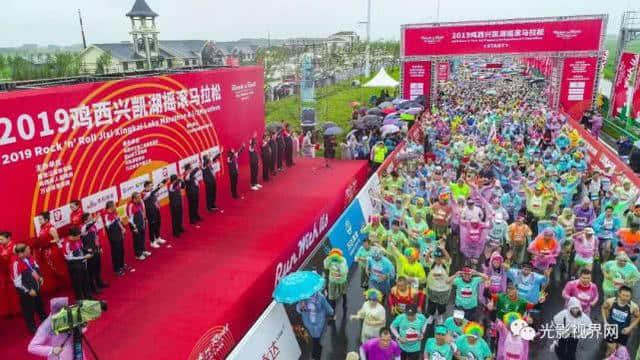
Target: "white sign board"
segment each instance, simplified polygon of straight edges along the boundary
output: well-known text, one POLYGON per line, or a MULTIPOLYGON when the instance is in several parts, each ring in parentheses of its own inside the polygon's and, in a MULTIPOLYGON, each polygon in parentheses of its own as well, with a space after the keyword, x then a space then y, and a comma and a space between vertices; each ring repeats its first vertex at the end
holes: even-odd
MULTIPOLYGON (((171 175, 178 175, 177 164, 173 163, 164 167, 157 169, 152 172, 152 179, 154 188, 158 186, 166 178, 167 182, 171 175)), ((158 192, 156 196, 160 201, 168 196, 168 191, 166 187, 162 187, 158 192)))
POLYGON ((272 302, 262 315, 234 349, 231 354, 227 356, 227 360, 266 359, 272 360, 279 359, 299 359, 301 355, 301 351, 292 329, 289 319, 282 304, 272 302))
POLYGON ((110 201, 117 203, 118 199, 118 196, 116 187, 111 187, 97 193, 90 195, 82 199, 82 207, 84 212, 91 213, 95 213, 104 210, 107 202, 110 201))
POLYGON ((140 193, 143 191, 145 182, 150 180, 149 174, 145 174, 145 175, 129 180, 120 184, 120 191, 122 199, 129 199, 134 192, 140 193))
MULTIPOLYGON (((71 205, 67 204, 63 206, 50 211, 50 220, 52 225, 56 228, 60 228, 69 224, 70 224, 71 220, 70 221, 71 211, 70 206, 71 205)), ((39 215, 34 218, 34 223, 36 234, 40 232, 41 217, 39 215)))
POLYGON ((374 173, 372 177, 368 180, 364 187, 362 188, 357 196, 358 201, 359 201, 366 221, 368 222, 370 216, 376 214, 380 214, 382 209, 382 205, 379 200, 381 196, 380 193, 380 181, 377 173, 374 173))

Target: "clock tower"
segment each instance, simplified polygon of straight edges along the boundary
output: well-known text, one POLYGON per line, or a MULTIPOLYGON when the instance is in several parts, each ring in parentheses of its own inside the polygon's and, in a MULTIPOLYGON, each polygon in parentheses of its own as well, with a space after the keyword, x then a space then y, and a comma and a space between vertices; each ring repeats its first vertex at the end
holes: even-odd
POLYGON ((132 43, 136 54, 146 59, 148 69, 152 69, 152 58, 158 58, 159 52, 158 36, 159 32, 156 26, 155 18, 159 15, 151 10, 145 0, 136 0, 131 10, 125 15, 131 19, 131 29, 130 33, 132 37, 132 43))

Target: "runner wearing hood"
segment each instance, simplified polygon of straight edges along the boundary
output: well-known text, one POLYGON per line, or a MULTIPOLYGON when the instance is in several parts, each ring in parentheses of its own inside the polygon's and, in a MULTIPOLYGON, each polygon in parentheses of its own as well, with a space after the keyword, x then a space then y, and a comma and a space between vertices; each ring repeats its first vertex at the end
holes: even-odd
POLYGON ((591 319, 582 310, 581 302, 576 297, 570 297, 566 304, 566 308, 553 317, 553 322, 560 338, 554 348, 555 352, 559 359, 576 360, 576 352, 579 340, 585 338, 590 333, 591 319))

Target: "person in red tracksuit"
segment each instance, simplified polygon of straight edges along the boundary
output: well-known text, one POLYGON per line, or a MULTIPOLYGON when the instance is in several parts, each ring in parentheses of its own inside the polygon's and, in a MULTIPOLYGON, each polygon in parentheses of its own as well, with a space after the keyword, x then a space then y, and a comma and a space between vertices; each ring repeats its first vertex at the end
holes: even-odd
POLYGON ((82 218, 84 213, 82 209, 80 201, 76 200, 72 200, 70 203, 71 214, 70 218, 71 224, 71 226, 80 227, 82 226, 83 222, 82 218))
POLYGON ((138 192, 134 192, 131 196, 131 199, 127 205, 126 210, 129 221, 130 228, 132 232, 133 238, 134 252, 137 260, 144 260, 152 254, 145 249, 145 240, 146 218, 145 212, 146 212, 143 200, 138 192))

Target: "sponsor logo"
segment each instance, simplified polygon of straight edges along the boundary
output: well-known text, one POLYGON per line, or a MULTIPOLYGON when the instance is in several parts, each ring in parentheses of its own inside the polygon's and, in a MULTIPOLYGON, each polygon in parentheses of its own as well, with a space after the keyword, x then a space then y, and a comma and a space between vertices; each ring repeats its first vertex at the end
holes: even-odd
POLYGON ((229 353, 235 344, 235 341, 229 327, 229 323, 222 326, 216 326, 207 331, 195 345, 188 359, 191 360, 221 360, 229 353))
POLYGON ((327 229, 329 221, 329 217, 326 213, 321 215, 320 219, 314 222, 313 228, 303 235, 298 244, 298 250, 290 255, 289 259, 285 262, 279 262, 276 268, 275 281, 274 286, 278 284, 279 280, 288 274, 293 270, 297 268, 298 263, 304 259, 307 252, 311 250, 316 243, 321 234, 327 229))
POLYGON ((556 38, 564 40, 570 40, 575 38, 581 34, 583 30, 554 30, 553 33, 554 34, 556 38))
POLYGON ((440 43, 445 37, 442 35, 437 35, 433 36, 421 36, 420 39, 425 43, 431 45, 440 43))

